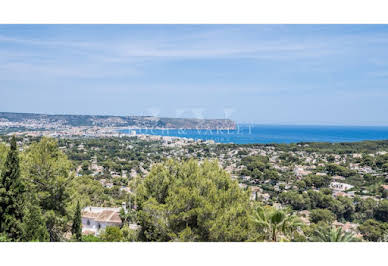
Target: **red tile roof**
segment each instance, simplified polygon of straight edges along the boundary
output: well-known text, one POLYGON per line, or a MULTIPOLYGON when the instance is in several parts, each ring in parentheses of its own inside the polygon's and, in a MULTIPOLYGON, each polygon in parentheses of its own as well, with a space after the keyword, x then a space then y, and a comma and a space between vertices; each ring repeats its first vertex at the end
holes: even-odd
POLYGON ((84 211, 82 214, 82 218, 86 218, 93 219, 98 222, 104 222, 120 224, 122 223, 119 213, 115 211, 111 210, 104 210, 101 212, 90 212, 84 211))

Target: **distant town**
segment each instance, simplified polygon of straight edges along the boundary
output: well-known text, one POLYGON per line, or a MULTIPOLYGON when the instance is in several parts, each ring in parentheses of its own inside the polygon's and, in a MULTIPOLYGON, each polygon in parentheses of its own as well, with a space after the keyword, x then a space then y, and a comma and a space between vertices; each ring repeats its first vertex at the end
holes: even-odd
POLYGON ((228 119, 200 119, 178 118, 163 118, 148 116, 100 116, 78 115, 52 115, 38 114, 10 113, 0 112, 0 134, 18 133, 33 136, 72 137, 70 136, 103 137, 119 136, 118 130, 123 129, 131 129, 140 128, 145 129, 149 128, 156 129, 215 129, 219 130, 232 129, 236 129, 236 123, 228 119))

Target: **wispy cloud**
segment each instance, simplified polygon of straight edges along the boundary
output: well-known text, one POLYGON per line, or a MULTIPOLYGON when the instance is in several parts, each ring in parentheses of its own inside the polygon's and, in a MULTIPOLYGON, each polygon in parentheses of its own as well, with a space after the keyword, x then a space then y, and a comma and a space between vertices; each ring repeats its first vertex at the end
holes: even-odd
MULTIPOLYGON (((12 32, 0 33, 0 79, 6 79, 17 78, 21 75, 26 78, 83 78, 124 77, 147 74, 147 67, 155 63, 160 64, 176 60, 252 59, 262 62, 285 64, 289 66, 288 71, 301 71, 314 70, 331 71, 335 68, 342 69, 347 64, 367 51, 370 52, 365 60, 371 64, 377 64, 385 61, 388 56, 387 49, 382 48, 388 39, 386 33, 354 34, 331 34, 326 31, 319 31, 301 34, 291 34, 289 27, 278 25, 265 25, 261 27, 235 25, 215 27, 209 30, 199 26, 184 30, 169 31, 167 30, 149 31, 139 34, 132 34, 128 32, 110 37, 105 34, 98 34, 83 36, 82 30, 66 37, 60 35, 55 35, 48 37, 26 37, 12 32), (331 64, 323 64, 329 60, 331 64), (376 49, 370 49, 372 44, 376 49)), ((385 75, 380 73, 376 77, 385 75)))
POLYGON ((45 46, 56 47, 61 46, 79 48, 90 48, 95 46, 97 44, 90 42, 68 41, 48 40, 28 39, 17 37, 12 37, 1 35, 0 36, 0 42, 7 43, 11 43, 24 45, 29 46, 45 46))
POLYGON ((123 36, 112 40, 95 38, 92 40, 84 41, 41 39, 30 39, 0 35, 0 43, 19 44, 17 45, 29 46, 33 49, 37 47, 44 47, 55 50, 62 49, 69 49, 69 51, 82 51, 87 54, 92 58, 111 58, 110 62, 119 62, 138 57, 151 58, 175 59, 178 58, 184 59, 207 58, 250 58, 286 59, 289 57, 296 58, 317 57, 335 53, 337 50, 321 41, 316 41, 311 39, 301 40, 292 40, 285 38, 277 39, 265 37, 266 38, 247 38, 247 33, 236 30, 232 31, 228 30, 218 30, 214 31, 203 31, 172 36, 160 34, 156 36, 151 35, 138 39, 127 36, 123 36), (238 38, 235 36, 237 31, 238 38))
POLYGON ((105 65, 98 65, 88 64, 76 65, 72 64, 68 65, 48 64, 15 63, 7 63, 0 65, 0 80, 48 80, 58 78, 79 78, 83 79, 96 78, 100 79, 124 76, 135 76, 140 74, 135 68, 113 69, 105 65))
POLYGON ((104 113, 138 114, 150 106, 154 108, 148 112, 168 110, 174 115, 176 110, 196 110, 197 114, 206 113, 214 117, 224 115, 223 110, 227 107, 237 111, 232 115, 236 120, 274 123, 294 120, 301 123, 321 121, 341 124, 358 119, 367 121, 372 116, 377 122, 387 124, 388 62, 388 28, 368 26, 298 25, 114 25, 110 26, 98 25, 53 25, 49 26, 35 25, 29 27, 15 26, 0 26, 0 63, 1 97, 18 98, 18 102, 4 102, 2 108, 13 110, 56 112, 104 113))

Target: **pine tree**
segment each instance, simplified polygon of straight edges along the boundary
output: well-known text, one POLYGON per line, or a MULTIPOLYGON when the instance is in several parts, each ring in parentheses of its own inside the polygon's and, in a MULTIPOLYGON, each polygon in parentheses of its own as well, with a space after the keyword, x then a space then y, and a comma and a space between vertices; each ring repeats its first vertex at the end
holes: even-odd
POLYGON ((24 232, 23 241, 38 241, 42 242, 49 241, 49 234, 46 227, 46 223, 40 207, 38 205, 34 195, 31 196, 26 205, 26 211, 23 224, 24 226, 24 232))
POLYGON ((72 229, 72 231, 71 229, 73 235, 77 241, 82 241, 82 226, 81 215, 81 211, 79 202, 78 200, 77 204, 73 220, 72 229))
POLYGON ((23 208, 25 187, 20 177, 20 173, 18 152, 15 137, 12 137, 10 145, 10 149, 7 156, 4 167, 4 171, 2 173, 0 183, 0 232, 5 234, 11 241, 17 241, 21 239, 23 234, 22 224, 23 214, 23 208))
POLYGON ((65 235, 68 231, 69 218, 72 219, 68 213, 68 208, 70 201, 70 186, 73 175, 70 174, 71 163, 63 152, 58 147, 57 143, 54 139, 42 138, 40 142, 32 143, 28 148, 24 154, 23 161, 25 168, 26 181, 29 186, 29 192, 35 195, 43 216, 49 236, 49 240, 53 242, 62 241, 65 235))

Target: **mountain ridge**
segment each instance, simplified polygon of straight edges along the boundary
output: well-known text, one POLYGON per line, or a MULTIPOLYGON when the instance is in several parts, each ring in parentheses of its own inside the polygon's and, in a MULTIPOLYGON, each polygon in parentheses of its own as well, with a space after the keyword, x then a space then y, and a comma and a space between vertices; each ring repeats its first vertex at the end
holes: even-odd
POLYGON ((155 116, 128 116, 106 115, 85 115, 63 114, 50 114, 30 113, 0 112, 0 121, 7 122, 27 122, 32 121, 46 123, 59 123, 63 125, 74 126, 78 126, 127 127, 161 128, 188 129, 236 129, 236 123, 229 119, 208 119, 186 118, 157 117, 155 116))

